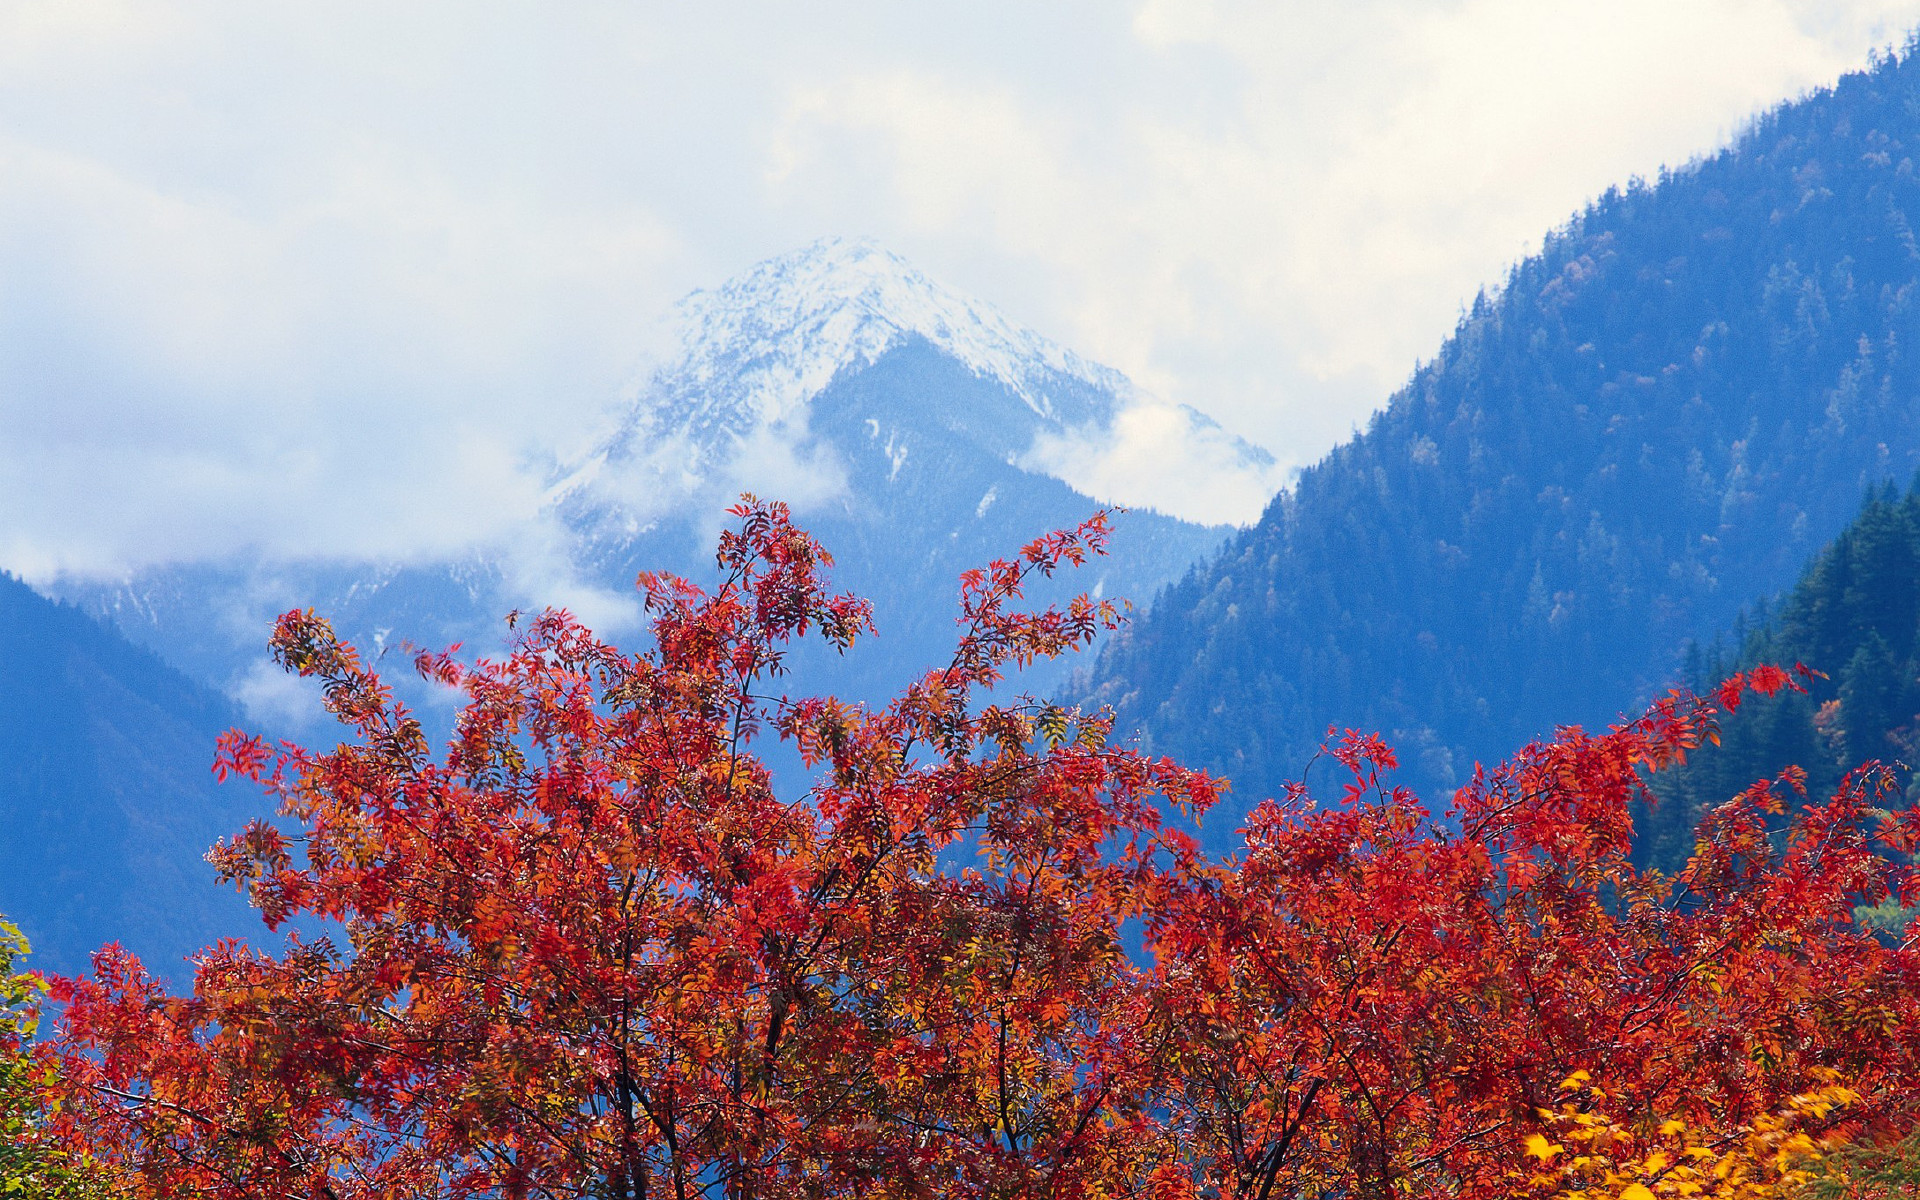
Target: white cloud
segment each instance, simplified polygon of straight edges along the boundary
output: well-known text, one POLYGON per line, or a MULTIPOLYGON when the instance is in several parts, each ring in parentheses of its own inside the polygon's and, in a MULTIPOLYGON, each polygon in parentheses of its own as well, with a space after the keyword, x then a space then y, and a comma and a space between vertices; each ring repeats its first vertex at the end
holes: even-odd
MULTIPOLYGON (((18 0, 0 8, 0 564, 31 574, 104 570, 249 546, 280 554, 392 557, 538 540, 541 488, 524 463, 577 434, 632 370, 654 319, 681 295, 824 233, 871 234, 949 283, 1275 450, 1286 467, 1317 457, 1436 347, 1474 291, 1605 186, 1714 148, 1759 107, 1832 79, 1920 19, 1920 0, 1444 0, 983 3, 942 9, 829 0, 817 5, 689 6, 341 3, 314 9, 211 0, 18 0)), ((1133 476, 1159 506, 1180 509, 1220 475, 1167 471, 1133 476)), ((1142 415, 1085 470, 1115 472, 1152 433, 1142 415)), ((528 577, 560 585, 560 566, 525 549, 528 577)), ((769 457, 742 481, 773 492, 780 464, 769 457)), ((786 462, 791 478, 832 484, 817 464, 786 462)))
POLYGON ((318 680, 302 678, 263 658, 253 662, 232 689, 232 695, 243 707, 249 719, 282 731, 282 736, 309 736, 326 728, 333 720, 324 705, 324 696, 318 680))
POLYGON ((846 469, 828 444, 807 438, 803 424, 755 425, 725 466, 722 480, 709 488, 729 505, 743 492, 753 492, 765 498, 784 500, 800 516, 847 495, 846 469))
MULTIPOLYGON (((26 71, 0 87, 0 560, 31 574, 110 570, 160 558, 208 556, 243 545, 285 554, 383 557, 446 552, 498 537, 534 517, 541 491, 524 463, 551 435, 597 410, 628 368, 679 242, 640 197, 602 197, 544 181, 516 149, 498 162, 422 127, 430 104, 363 107, 324 95, 331 81, 388 76, 414 88, 409 63, 383 64, 356 44, 306 45, 296 20, 268 29, 221 5, 175 10, 151 37, 133 37, 114 19, 87 25, 58 8, 28 8, 7 15, 34 34, 35 60, 67 58, 74 75, 26 71), (296 46, 283 77, 247 60, 249 49, 270 56, 277 38, 296 46)), ((477 61, 445 82, 475 98, 489 81, 477 61)))
POLYGON ((1119 413, 1111 429, 1096 436, 1041 436, 1026 456, 1023 464, 1063 480, 1078 490, 1102 502, 1149 508, 1194 522, 1252 524, 1285 481, 1286 469, 1272 461, 1260 461, 1221 427, 1197 418, 1193 411, 1165 401, 1148 398, 1135 401, 1119 413))
POLYGON ((631 587, 611 588, 586 576, 567 553, 573 543, 554 513, 545 510, 536 519, 524 522, 492 540, 488 548, 502 571, 506 592, 530 608, 563 608, 599 635, 613 638, 641 628, 645 618, 639 597, 631 587))

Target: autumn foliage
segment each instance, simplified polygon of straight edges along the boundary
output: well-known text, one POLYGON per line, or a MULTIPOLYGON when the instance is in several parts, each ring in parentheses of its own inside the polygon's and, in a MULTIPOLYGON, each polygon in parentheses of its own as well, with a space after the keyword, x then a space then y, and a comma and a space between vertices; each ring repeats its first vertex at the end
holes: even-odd
POLYGON ((1187 833, 1216 806, 1219 782, 1111 738, 1107 719, 994 691, 1009 669, 1084 645, 1119 618, 1108 604, 1021 612, 1023 584, 1101 550, 1101 517, 965 578, 957 653, 882 709, 783 694, 785 654, 804 635, 848 648, 871 627, 864 604, 826 590, 827 555, 775 505, 744 503, 719 548, 720 583, 710 592, 671 576, 642 576, 654 637, 645 654, 621 653, 558 612, 534 618, 499 662, 421 656, 421 673, 466 695, 452 740, 440 755, 386 685, 311 612, 282 617, 273 646, 287 668, 318 680, 349 737, 326 753, 230 735, 219 768, 265 785, 286 816, 224 842, 211 857, 289 937, 277 955, 224 943, 199 958, 192 994, 170 997, 118 949, 101 952, 93 978, 56 981, 61 1094, 48 1131, 85 1152, 120 1195, 162 1197, 1343 1197, 1563 1195, 1596 1179, 1539 1156, 1581 1112, 1603 1113, 1611 1147, 1679 1128, 1717 1155, 1776 1128, 1800 1097, 1844 1084, 1848 1100, 1793 1127, 1807 1143, 1904 1135, 1920 1116, 1920 955, 1856 928, 1853 905, 1920 897, 1905 861, 1920 833, 1869 768, 1784 825, 1780 795, 1795 779, 1761 783, 1712 812, 1690 865, 1674 878, 1635 873, 1627 855, 1646 776, 1685 757, 1747 693, 1793 686, 1784 672, 1759 669, 1704 698, 1677 693, 1604 735, 1567 729, 1477 777, 1437 814, 1391 783, 1392 751, 1353 732, 1330 741, 1331 792, 1296 785, 1246 818, 1243 850, 1222 862, 1200 855, 1187 833), (754 748, 769 737, 792 743, 812 772, 810 787, 775 781, 754 748), (1600 1099, 1561 1086, 1582 1071, 1600 1099))

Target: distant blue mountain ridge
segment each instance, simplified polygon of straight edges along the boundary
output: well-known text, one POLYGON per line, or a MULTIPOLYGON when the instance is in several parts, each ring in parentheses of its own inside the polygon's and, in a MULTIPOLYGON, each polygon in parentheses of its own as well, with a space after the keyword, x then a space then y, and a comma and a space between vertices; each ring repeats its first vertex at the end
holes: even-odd
POLYGON ((218 734, 242 721, 234 705, 75 608, 48 600, 14 577, 0 573, 0 911, 20 925, 33 945, 32 967, 61 974, 85 971, 91 950, 117 939, 160 975, 183 978, 183 957, 221 937, 250 935, 261 929, 258 918, 234 890, 220 886, 202 856, 214 841, 271 810, 251 784, 216 785, 210 773, 218 734))

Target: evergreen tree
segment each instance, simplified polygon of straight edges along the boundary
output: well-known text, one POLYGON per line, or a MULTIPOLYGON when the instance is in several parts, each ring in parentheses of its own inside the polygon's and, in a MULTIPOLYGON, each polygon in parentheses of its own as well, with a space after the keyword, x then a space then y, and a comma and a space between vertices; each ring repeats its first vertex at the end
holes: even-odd
POLYGON ((1776 778, 1791 765, 1806 770, 1809 795, 1829 796, 1846 772, 1870 760, 1889 763, 1911 778, 1920 724, 1920 504, 1920 479, 1904 498, 1890 486, 1871 490, 1855 520, 1812 560, 1773 618, 1764 606, 1736 623, 1737 656, 1726 657, 1717 641, 1709 650, 1693 644, 1685 653, 1687 686, 1702 692, 1730 673, 1763 663, 1804 664, 1822 674, 1807 679, 1807 690, 1753 699, 1723 721, 1718 747, 1702 747, 1685 766, 1656 780, 1661 805, 1639 815, 1641 861, 1665 870, 1677 870, 1692 850, 1694 828, 1706 810, 1731 798, 1758 780, 1776 778))

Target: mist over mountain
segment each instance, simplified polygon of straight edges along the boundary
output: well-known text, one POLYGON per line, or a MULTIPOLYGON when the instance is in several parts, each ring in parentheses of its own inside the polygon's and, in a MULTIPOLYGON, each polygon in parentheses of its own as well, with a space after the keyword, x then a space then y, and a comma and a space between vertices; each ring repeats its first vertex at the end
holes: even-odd
POLYGON ((1910 51, 1761 117, 1728 149, 1686 168, 1603 195, 1474 305, 1453 336, 1353 441, 1338 448, 1106 651, 1084 695, 1117 706, 1122 729, 1140 729, 1152 748, 1232 776, 1243 808, 1303 773, 1329 726, 1382 730, 1399 745, 1409 781, 1438 792, 1558 723, 1606 723, 1675 676, 1683 642, 1724 628, 1743 604, 1788 586, 1810 556, 1852 516, 1866 487, 1920 466, 1920 325, 1914 310, 1920 263, 1910 214, 1920 211, 1920 60, 1910 51))
POLYGON ((184 977, 183 956, 218 939, 258 932, 259 921, 239 895, 216 884, 213 869, 200 858, 215 841, 271 810, 250 785, 216 786, 210 773, 217 736, 242 719, 233 705, 71 606, 55 604, 11 576, 0 574, 0 911, 21 926, 34 946, 33 967, 62 973, 85 970, 90 951, 115 939, 140 955, 157 974, 184 977))
MULTIPOLYGON (((1201 479, 1254 497, 1268 495, 1274 460, 1194 412, 1140 393, 1122 374, 1089 362, 932 281, 903 260, 868 242, 825 239, 686 299, 672 317, 673 347, 596 431, 556 431, 555 443, 576 445, 547 466, 547 505, 513 544, 479 547, 458 562, 283 562, 241 552, 213 561, 149 570, 121 580, 58 579, 51 587, 266 716, 312 704, 264 661, 264 640, 278 612, 311 605, 374 653, 402 641, 439 647, 456 641, 481 654, 500 647, 509 610, 566 605, 615 641, 638 637, 637 572, 664 569, 713 583, 712 540, 741 491, 787 501, 836 557, 835 585, 873 599, 880 635, 843 660, 802 652, 800 687, 876 700, 951 652, 958 575, 1051 530, 1079 523, 1105 503, 1153 500, 1156 481, 1114 469, 1145 451, 1169 479, 1201 479)), ((1141 508, 1118 515, 1111 558, 1035 594, 1038 601, 1084 589, 1146 601, 1224 539, 1228 528, 1141 508)), ((1062 682, 1069 663, 1042 667, 1020 685, 1043 691, 1062 682)))

